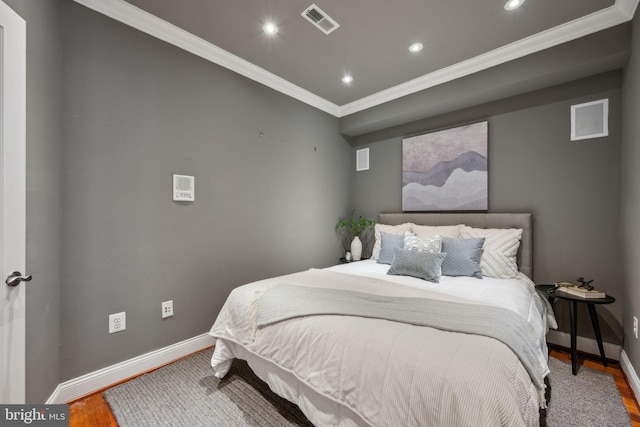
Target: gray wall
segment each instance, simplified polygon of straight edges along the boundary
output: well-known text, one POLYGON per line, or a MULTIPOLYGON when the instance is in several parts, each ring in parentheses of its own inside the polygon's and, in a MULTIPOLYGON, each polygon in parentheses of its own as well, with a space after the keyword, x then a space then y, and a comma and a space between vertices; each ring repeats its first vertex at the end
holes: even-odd
POLYGON ((28 273, 33 275, 33 280, 26 285, 26 401, 32 403, 44 402, 59 384, 60 362, 60 270, 61 194, 60 169, 62 134, 61 100, 62 96, 62 47, 60 39, 59 1, 45 1, 3 0, 26 20, 27 26, 27 103, 26 141, 27 157, 26 181, 27 187, 26 210, 26 268, 28 273))
POLYGON ((640 109, 640 15, 637 11, 633 22, 632 53, 631 58, 625 70, 624 76, 622 162, 622 218, 624 265, 624 273, 625 292, 623 296, 624 311, 623 322, 625 329, 624 349, 637 372, 640 367, 640 345, 638 341, 633 335, 633 316, 640 317, 640 215, 640 169, 638 165, 640 161, 640 123, 638 119, 638 113, 640 109))
POLYGON ((65 79, 63 172, 62 381, 208 331, 232 288, 249 281, 309 268, 334 265, 342 252, 333 227, 349 210, 350 147, 339 134, 338 119, 105 17, 73 2, 64 2, 65 79), (171 198, 172 173, 195 175, 195 203, 175 203, 171 198), (108 314, 122 311, 127 313, 127 331, 108 335, 108 314), (174 300, 174 318, 160 320, 161 301, 174 300))
MULTIPOLYGON (((622 299, 624 291, 620 266, 620 177, 619 173, 621 133, 621 72, 617 71, 463 110, 422 120, 366 136, 370 143, 353 148, 370 147, 370 171, 352 172, 352 191, 357 211, 374 217, 379 212, 401 211, 402 161, 402 137, 483 120, 489 121, 489 211, 494 212, 532 212, 534 219, 534 276, 537 283, 552 283, 559 280, 574 280, 580 276, 595 280, 595 285, 620 299, 616 303, 598 309, 604 340, 616 343, 621 343, 622 299), (610 133, 608 137, 575 142, 570 142, 570 105, 609 97, 610 107, 610 133)), ((556 304, 556 312, 562 330, 568 331, 568 307, 559 300, 556 304)), ((580 312, 579 335, 594 337, 586 312, 580 312)))

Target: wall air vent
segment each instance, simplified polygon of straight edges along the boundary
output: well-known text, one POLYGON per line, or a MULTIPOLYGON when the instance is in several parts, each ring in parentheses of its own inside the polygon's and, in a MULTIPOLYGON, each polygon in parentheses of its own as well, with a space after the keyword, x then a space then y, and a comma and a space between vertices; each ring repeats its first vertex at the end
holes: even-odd
POLYGON ((369 170, 369 148, 364 148, 366 149, 361 149, 356 151, 356 170, 358 171, 369 170))
POLYGON ((326 34, 329 34, 338 28, 339 24, 314 4, 313 4, 303 11, 301 15, 310 22, 326 34))

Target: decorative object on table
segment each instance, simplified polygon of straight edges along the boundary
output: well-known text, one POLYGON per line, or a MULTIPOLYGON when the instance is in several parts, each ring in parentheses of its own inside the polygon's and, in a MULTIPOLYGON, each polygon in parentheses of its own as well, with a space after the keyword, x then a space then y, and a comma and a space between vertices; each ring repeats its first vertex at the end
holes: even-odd
POLYGON ((488 147, 488 121, 477 123, 411 137, 403 139, 402 211, 486 211, 488 207, 488 171, 487 167, 488 147))
POLYGON ((355 261, 359 261, 361 259, 362 255, 362 243, 359 237, 360 236, 355 236, 352 241, 350 246, 353 260, 355 261))
POLYGON ((576 285, 572 282, 566 281, 558 281, 560 282, 555 282, 554 285, 556 288, 559 287, 572 287, 576 285))
MULTIPOLYGON (((577 281, 580 285, 565 286, 559 285, 557 290, 560 292, 565 292, 565 293, 583 298, 605 298, 606 296, 605 292, 596 290, 591 284, 593 280, 586 281, 583 277, 579 277, 577 281)), ((557 282, 560 283, 571 283, 569 282, 557 282)))
POLYGON ((583 298, 605 298, 607 293, 593 289, 590 290, 582 287, 576 286, 572 287, 558 287, 556 292, 563 293, 572 295, 583 298))
POLYGON ((351 252, 346 252, 345 259, 348 262, 352 261, 352 257, 351 252))
POLYGON ((578 287, 584 288, 590 291, 594 289, 593 286, 592 286, 589 284, 593 282, 593 279, 588 281, 584 281, 586 280, 582 277, 579 277, 577 280, 578 284, 579 282, 580 284, 578 287))
MULTIPOLYGON (((363 243, 360 238, 364 231, 367 230, 373 229, 376 222, 361 216, 355 217, 355 210, 352 210, 348 218, 339 222, 338 223, 335 228, 341 238, 343 246, 346 252, 351 252, 351 259, 354 261, 358 261, 361 259, 363 250, 363 243)), ((371 236, 368 236, 370 241, 371 236)))

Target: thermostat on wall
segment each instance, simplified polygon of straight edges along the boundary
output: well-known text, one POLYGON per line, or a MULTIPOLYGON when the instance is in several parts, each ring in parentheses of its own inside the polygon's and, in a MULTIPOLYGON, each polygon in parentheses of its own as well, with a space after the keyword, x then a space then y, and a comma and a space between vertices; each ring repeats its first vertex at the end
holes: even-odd
POLYGON ((173 201, 195 201, 194 184, 194 176, 179 175, 175 174, 173 176, 173 201))

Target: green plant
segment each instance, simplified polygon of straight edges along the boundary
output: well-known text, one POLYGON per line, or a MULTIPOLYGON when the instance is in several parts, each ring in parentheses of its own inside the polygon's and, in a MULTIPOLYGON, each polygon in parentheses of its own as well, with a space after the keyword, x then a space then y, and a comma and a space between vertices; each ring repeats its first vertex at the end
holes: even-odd
POLYGON ((351 237, 359 236, 363 231, 369 228, 373 228, 377 221, 365 218, 360 215, 357 219, 355 216, 355 210, 352 210, 350 214, 349 218, 341 221, 335 226, 336 230, 345 229, 348 231, 351 237))

